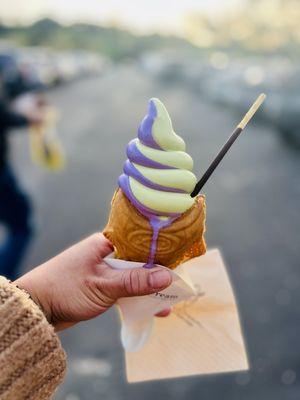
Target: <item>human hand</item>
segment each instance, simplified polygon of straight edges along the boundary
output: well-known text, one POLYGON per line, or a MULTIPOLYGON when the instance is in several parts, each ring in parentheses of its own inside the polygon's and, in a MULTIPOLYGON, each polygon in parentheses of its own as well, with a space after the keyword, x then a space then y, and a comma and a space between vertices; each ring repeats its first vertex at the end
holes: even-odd
MULTIPOLYGON (((157 267, 151 269, 139 268, 128 270, 116 270, 108 266, 102 259, 114 250, 111 244, 102 234, 97 233, 76 244, 55 257, 16 280, 15 284, 29 292, 32 298, 43 310, 48 320, 55 326, 56 330, 61 330, 83 320, 88 320, 101 314, 113 305, 117 299, 122 297, 146 295, 162 290, 171 284, 171 275, 167 270, 157 267)), ((165 316, 169 314, 170 310, 165 310, 157 316, 165 316)))
POLYGON ((37 108, 29 110, 24 113, 25 117, 28 119, 30 124, 34 126, 40 127, 41 126, 45 123, 45 118, 46 118, 44 109, 42 108, 44 107, 37 107, 37 108))

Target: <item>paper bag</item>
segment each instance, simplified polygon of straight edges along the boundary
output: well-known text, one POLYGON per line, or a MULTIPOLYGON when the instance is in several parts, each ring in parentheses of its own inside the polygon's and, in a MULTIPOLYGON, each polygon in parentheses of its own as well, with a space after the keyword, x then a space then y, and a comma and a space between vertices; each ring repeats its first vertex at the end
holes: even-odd
MULTIPOLYGON (((31 160, 36 164, 52 171, 61 171, 65 166, 66 160, 62 144, 57 134, 56 129, 58 114, 57 110, 51 106, 44 106, 42 107, 45 119, 44 123, 41 125, 34 125, 29 128, 29 144, 31 160)), ((20 96, 14 101, 13 108, 16 112, 27 115, 30 112, 32 112, 37 109, 38 105, 37 106, 38 98, 34 92, 32 93, 27 93, 20 96)))
MULTIPOLYGON (((190 298, 196 294, 195 289, 191 280, 185 269, 179 266, 174 271, 170 270, 172 277, 172 284, 167 288, 160 292, 150 295, 119 299, 117 303, 120 308, 122 320, 121 339, 123 346, 127 351, 137 351, 146 343, 151 333, 155 314, 178 303, 190 298)), ((146 263, 136 262, 130 262, 114 258, 114 252, 105 258, 105 262, 112 267, 118 269, 128 269, 141 267, 146 263)), ((162 269, 167 267, 160 266, 162 269)))
POLYGON ((30 153, 32 161, 37 164, 49 170, 54 171, 59 171, 64 169, 66 162, 64 152, 61 143, 58 138, 54 124, 46 124, 42 127, 31 126, 29 134, 30 142, 30 153))
MULTIPOLYGON (((126 299, 120 299, 119 303, 123 319, 122 324, 121 337, 123 345, 126 350, 126 369, 128 382, 137 382, 149 380, 180 377, 192 375, 247 370, 248 366, 246 351, 240 326, 238 312, 234 296, 220 252, 216 250, 210 250, 205 255, 192 259, 173 270, 173 285, 158 294, 126 299), (173 313, 168 318, 153 318, 154 314, 173 304, 173 313)), ((130 268, 138 267, 142 263, 130 263, 120 260, 115 260, 111 258, 104 260, 114 268, 130 268)))

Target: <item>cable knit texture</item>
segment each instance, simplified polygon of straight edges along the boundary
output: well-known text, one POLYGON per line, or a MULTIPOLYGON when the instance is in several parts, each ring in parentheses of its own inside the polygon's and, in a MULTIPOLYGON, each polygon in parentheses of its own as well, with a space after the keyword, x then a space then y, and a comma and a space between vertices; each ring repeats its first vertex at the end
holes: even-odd
POLYGON ((59 340, 53 329, 38 306, 30 299, 29 295, 12 284, 5 278, 0 276, 0 400, 45 400, 50 398, 63 378, 66 370, 66 357, 59 340))

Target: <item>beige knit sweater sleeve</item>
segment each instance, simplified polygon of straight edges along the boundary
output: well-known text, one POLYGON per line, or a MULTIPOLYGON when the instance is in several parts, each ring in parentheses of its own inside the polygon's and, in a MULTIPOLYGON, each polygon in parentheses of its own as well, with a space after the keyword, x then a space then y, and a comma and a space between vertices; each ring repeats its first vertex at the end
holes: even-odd
POLYGON ((0 400, 42 400, 49 399, 63 378, 66 368, 66 357, 59 340, 52 327, 47 321, 43 313, 27 294, 0 276, 0 400))

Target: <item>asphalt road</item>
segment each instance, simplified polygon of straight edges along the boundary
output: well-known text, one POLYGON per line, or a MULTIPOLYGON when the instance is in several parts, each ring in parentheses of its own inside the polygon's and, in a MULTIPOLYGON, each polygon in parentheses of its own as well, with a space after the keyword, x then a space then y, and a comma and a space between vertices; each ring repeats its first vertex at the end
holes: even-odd
MULTIPOLYGON (((207 226, 207 240, 210 247, 218 246, 222 249, 237 296, 251 365, 250 373, 208 376, 130 385, 125 380, 123 354, 119 339, 119 323, 114 309, 94 321, 81 324, 61 335, 69 360, 69 372, 66 380, 56 395, 55 400, 91 400, 98 399, 127 400, 180 399, 239 400, 295 400, 300 398, 300 318, 299 314, 300 292, 299 250, 300 158, 298 153, 284 146, 270 127, 252 122, 205 188, 208 209, 207 226)), ((34 243, 26 262, 27 269, 40 263, 91 232, 99 230, 104 226, 108 214, 110 201, 125 158, 125 147, 128 141, 135 136, 138 124, 145 113, 148 99, 153 96, 161 98, 167 106, 172 117, 175 129, 186 141, 188 150, 195 160, 195 171, 200 175, 234 127, 239 117, 230 110, 218 108, 180 85, 167 86, 144 75, 134 67, 126 66, 113 70, 101 77, 85 79, 57 89, 50 93, 51 100, 61 111, 59 132, 68 156, 68 167, 59 174, 47 172, 33 165, 29 159, 25 135, 17 134, 13 140, 13 158, 21 180, 34 199, 37 231, 34 243)))

